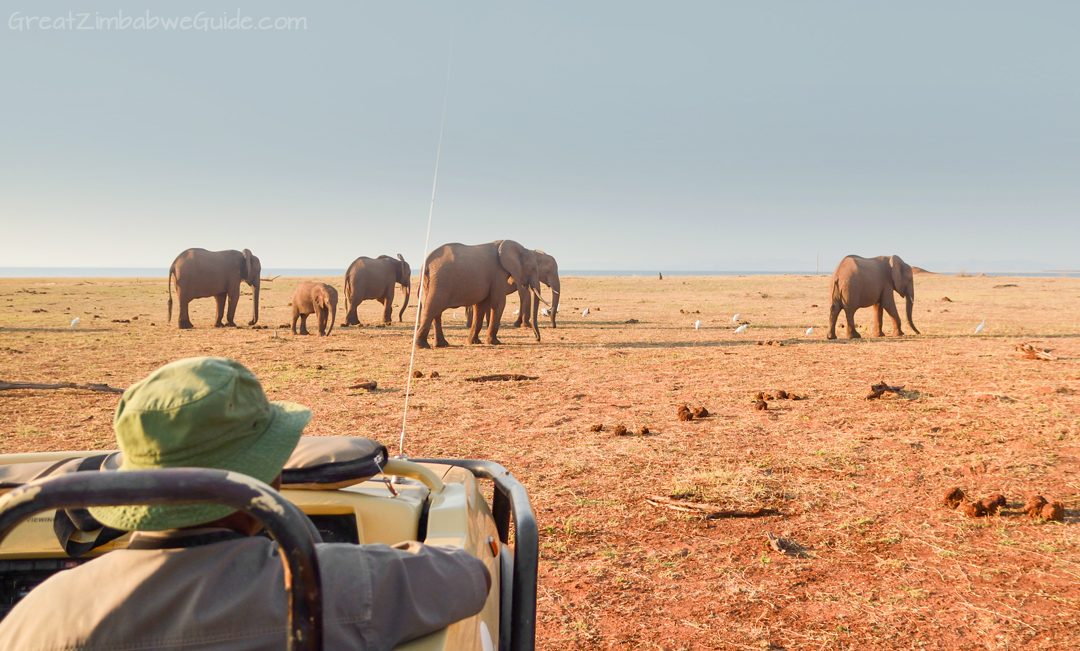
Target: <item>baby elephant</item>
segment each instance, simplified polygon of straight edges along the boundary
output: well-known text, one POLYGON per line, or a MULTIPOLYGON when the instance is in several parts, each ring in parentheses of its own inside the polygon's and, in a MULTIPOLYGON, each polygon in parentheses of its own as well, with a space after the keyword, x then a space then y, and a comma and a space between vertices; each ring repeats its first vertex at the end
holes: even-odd
POLYGON ((319 282, 302 282, 297 286, 292 299, 293 314, 292 319, 292 333, 297 334, 296 324, 297 318, 301 320, 299 334, 307 336, 306 319, 309 314, 318 313, 318 330, 320 336, 329 335, 333 327, 337 309, 338 293, 335 288, 327 284, 319 282))

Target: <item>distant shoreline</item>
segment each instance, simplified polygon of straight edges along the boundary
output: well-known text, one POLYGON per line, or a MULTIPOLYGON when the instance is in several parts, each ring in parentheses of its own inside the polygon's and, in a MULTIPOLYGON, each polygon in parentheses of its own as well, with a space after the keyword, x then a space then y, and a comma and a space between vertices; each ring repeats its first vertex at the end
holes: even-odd
MULTIPOLYGON (((166 268, 102 267, 0 267, 0 278, 165 278, 168 272, 166 268)), ((708 271, 626 270, 581 270, 565 269, 560 271, 560 276, 613 277, 657 277, 661 272, 666 277, 707 276, 770 276, 790 274, 796 276, 814 276, 814 271, 756 271, 734 270, 708 271)), ((324 277, 343 276, 346 269, 317 269, 301 268, 289 269, 263 268, 263 277, 324 277)), ((1000 272, 982 272, 965 270, 962 274, 966 277, 983 275, 991 277, 1080 277, 1080 271, 1000 272)), ((961 271, 930 272, 947 276, 960 276, 961 271)), ((823 271, 815 275, 830 276, 832 271, 823 271)))

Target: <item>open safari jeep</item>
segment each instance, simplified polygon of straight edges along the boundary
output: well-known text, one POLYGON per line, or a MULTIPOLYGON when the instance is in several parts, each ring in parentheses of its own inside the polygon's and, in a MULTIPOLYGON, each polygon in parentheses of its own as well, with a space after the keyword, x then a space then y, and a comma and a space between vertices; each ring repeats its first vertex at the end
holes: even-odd
POLYGON ((534 648, 538 546, 537 527, 525 489, 498 463, 477 460, 389 459, 385 447, 370 439, 350 437, 303 437, 283 471, 281 493, 249 477, 224 471, 196 469, 110 472, 120 465, 120 452, 60 452, 0 455, 0 618, 6 615, 18 600, 51 575, 127 545, 128 534, 100 526, 84 509, 93 506, 210 502, 236 507, 259 519, 280 548, 287 568, 290 621, 289 649, 322 649, 321 595, 314 546, 315 542, 394 543, 409 540, 460 547, 484 561, 492 577, 492 588, 482 612, 445 629, 396 647, 402 651, 455 651, 491 649, 529 651, 534 648), (477 479, 493 481, 491 504, 486 500, 477 479))

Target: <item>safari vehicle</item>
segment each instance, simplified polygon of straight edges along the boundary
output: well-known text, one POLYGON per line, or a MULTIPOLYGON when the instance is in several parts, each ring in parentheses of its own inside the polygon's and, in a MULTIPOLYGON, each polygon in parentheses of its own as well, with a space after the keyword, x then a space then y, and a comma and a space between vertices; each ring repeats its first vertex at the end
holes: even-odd
POLYGON ((84 509, 93 506, 214 502, 236 507, 261 520, 288 563, 289 649, 314 651, 322 648, 321 598, 314 542, 393 543, 409 540, 460 547, 484 561, 492 575, 492 588, 482 612, 434 633, 398 646, 398 651, 530 650, 534 649, 538 532, 525 488, 498 463, 477 460, 391 459, 377 441, 355 437, 304 437, 282 472, 281 493, 252 478, 220 470, 187 469, 111 472, 120 465, 120 452, 60 452, 0 455, 0 617, 4 617, 19 600, 49 576, 126 545, 129 535, 100 525, 84 509), (492 502, 486 501, 478 479, 493 481, 492 502))

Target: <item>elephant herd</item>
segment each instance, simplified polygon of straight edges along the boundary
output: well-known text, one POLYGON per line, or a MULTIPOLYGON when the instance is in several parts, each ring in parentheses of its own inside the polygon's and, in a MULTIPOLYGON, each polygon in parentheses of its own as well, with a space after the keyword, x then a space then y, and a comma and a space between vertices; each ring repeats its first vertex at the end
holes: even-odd
MULTIPOLYGON (((517 324, 531 327, 538 342, 540 337, 536 316, 541 302, 541 282, 553 291, 549 314, 554 329, 561 288, 556 260, 545 252, 529 250, 514 241, 500 240, 480 245, 447 244, 437 248, 427 257, 422 274, 423 291, 420 323, 415 342, 416 347, 429 348, 428 336, 434 324, 436 347, 448 346, 442 327, 442 312, 449 308, 466 307, 479 318, 470 319, 468 343, 480 343, 479 332, 484 321, 488 321, 487 344, 499 344, 497 335, 507 295, 516 291, 522 301, 517 324)), ((258 322, 261 262, 250 250, 213 252, 202 249, 187 249, 175 259, 169 270, 168 320, 172 318, 172 290, 175 285, 179 304, 178 326, 182 329, 193 328, 188 311, 189 301, 213 296, 217 302, 215 327, 235 327, 234 319, 241 281, 253 289, 254 308, 250 326, 258 322)), ((351 263, 344 277, 345 325, 359 325, 357 307, 365 300, 377 300, 384 306, 382 324, 391 324, 394 295, 398 284, 403 288, 404 302, 397 316, 400 322, 411 295, 411 267, 399 253, 396 258, 384 255, 377 258, 359 257, 351 263)), ((329 335, 336 318, 338 291, 326 283, 304 281, 297 286, 292 297, 292 333, 297 334, 297 320, 301 321, 298 334, 308 334, 306 321, 309 315, 316 315, 319 335, 329 335)))
MULTIPOLYGON (((447 309, 465 307, 468 313, 469 343, 479 345, 481 329, 487 321, 486 344, 500 344, 497 336, 508 294, 518 292, 521 306, 515 326, 531 327, 536 340, 540 340, 538 317, 542 283, 553 291, 548 314, 555 329, 561 288, 556 259, 542 251, 528 249, 509 239, 477 245, 445 244, 430 252, 421 271, 423 292, 419 327, 414 342, 418 348, 429 348, 428 337, 434 325, 436 347, 449 346, 443 333, 442 314, 447 309)), ((836 339, 836 318, 845 311, 847 338, 860 338, 853 321, 856 309, 874 307, 873 336, 882 336, 883 311, 889 315, 898 337, 903 334, 893 292, 906 298, 906 321, 913 332, 920 334, 912 322, 914 295, 913 269, 898 256, 844 257, 832 275, 828 339, 836 339)), ((175 285, 179 304, 178 327, 192 328, 187 307, 192 299, 214 297, 217 302, 215 327, 233 326, 241 281, 253 288, 254 306, 250 326, 258 322, 261 262, 250 250, 213 252, 202 249, 187 249, 176 258, 169 269, 168 320, 172 318, 172 290, 175 285)), ((344 278, 346 325, 359 325, 357 307, 365 300, 377 300, 384 306, 382 324, 390 325, 396 285, 402 286, 405 298, 398 317, 400 323, 411 294, 411 268, 399 253, 396 258, 384 255, 377 258, 359 257, 349 266, 344 278)), ((326 283, 302 282, 295 290, 292 302, 292 332, 297 334, 296 323, 300 319, 299 334, 307 334, 307 316, 316 314, 319 335, 329 335, 336 318, 338 292, 326 283)))

